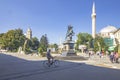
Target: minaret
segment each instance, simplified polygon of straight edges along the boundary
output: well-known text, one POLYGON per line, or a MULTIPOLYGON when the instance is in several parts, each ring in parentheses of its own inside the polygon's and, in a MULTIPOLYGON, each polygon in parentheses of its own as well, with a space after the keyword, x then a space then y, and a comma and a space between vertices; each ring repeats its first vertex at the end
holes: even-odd
POLYGON ((95 3, 93 3, 92 12, 91 16, 92 18, 92 37, 95 38, 96 32, 96 16, 95 7, 95 3))
POLYGON ((31 39, 32 37, 32 31, 29 27, 26 34, 26 38, 31 39))

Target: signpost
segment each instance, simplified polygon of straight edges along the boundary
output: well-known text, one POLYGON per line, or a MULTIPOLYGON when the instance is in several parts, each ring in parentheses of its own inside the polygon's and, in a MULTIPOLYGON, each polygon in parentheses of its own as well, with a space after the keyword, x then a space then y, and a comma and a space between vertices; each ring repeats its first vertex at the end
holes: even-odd
POLYGON ((115 47, 113 46, 112 46, 108 48, 109 51, 113 51, 115 47))

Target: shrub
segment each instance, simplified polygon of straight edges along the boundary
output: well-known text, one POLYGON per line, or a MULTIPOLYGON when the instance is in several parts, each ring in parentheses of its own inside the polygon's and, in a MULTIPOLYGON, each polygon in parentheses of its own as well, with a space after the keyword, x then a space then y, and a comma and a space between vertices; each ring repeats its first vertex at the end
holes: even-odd
POLYGON ((37 49, 39 50, 38 51, 41 56, 44 57, 46 56, 46 51, 45 53, 41 47, 37 49))

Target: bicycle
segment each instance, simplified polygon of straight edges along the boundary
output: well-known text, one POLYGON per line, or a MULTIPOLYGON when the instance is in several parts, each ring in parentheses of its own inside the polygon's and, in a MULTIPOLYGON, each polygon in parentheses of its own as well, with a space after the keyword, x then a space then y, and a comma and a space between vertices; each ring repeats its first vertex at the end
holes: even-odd
POLYGON ((60 61, 56 59, 52 59, 54 60, 49 63, 48 64, 48 60, 43 61, 43 66, 46 68, 54 67, 58 67, 60 65, 60 61))

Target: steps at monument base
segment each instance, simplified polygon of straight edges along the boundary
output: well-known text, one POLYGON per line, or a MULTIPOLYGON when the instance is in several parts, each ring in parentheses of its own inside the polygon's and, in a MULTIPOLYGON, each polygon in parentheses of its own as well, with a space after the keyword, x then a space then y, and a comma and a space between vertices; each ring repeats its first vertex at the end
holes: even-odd
POLYGON ((69 56, 77 56, 76 52, 74 50, 70 50, 68 51, 63 51, 61 55, 62 56, 64 57, 69 56))

